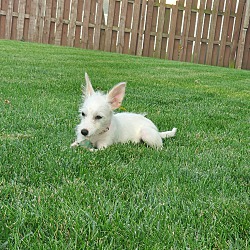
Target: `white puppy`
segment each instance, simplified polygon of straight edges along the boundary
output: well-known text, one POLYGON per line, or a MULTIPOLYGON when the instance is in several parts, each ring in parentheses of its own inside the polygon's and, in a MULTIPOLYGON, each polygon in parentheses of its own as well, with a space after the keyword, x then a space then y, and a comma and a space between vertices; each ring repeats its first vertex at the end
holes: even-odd
POLYGON ((76 141, 70 145, 72 146, 76 146, 85 141, 90 142, 95 149, 103 149, 115 143, 124 143, 130 141, 136 143, 142 141, 152 147, 158 149, 162 149, 162 138, 169 138, 175 136, 177 129, 173 127, 172 131, 159 132, 153 122, 142 115, 133 113, 126 113, 128 112, 114 114, 112 111, 120 107, 125 94, 126 83, 123 82, 116 85, 106 94, 99 92, 95 92, 88 77, 87 73, 85 73, 86 85, 84 96, 84 101, 80 109, 81 122, 76 128, 76 141))

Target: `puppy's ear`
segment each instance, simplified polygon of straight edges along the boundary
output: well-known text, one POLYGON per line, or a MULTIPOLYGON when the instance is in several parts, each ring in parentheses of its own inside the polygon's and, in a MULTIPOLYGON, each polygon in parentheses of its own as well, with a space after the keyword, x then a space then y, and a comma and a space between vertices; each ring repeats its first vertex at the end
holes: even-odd
POLYGON ((83 91, 83 95, 86 97, 91 96, 94 92, 94 90, 90 81, 89 77, 87 73, 85 73, 85 76, 86 86, 83 91))
POLYGON ((113 87, 109 92, 107 96, 108 100, 108 101, 111 105, 112 109, 114 110, 120 107, 125 94, 125 90, 126 84, 125 82, 122 82, 113 87))

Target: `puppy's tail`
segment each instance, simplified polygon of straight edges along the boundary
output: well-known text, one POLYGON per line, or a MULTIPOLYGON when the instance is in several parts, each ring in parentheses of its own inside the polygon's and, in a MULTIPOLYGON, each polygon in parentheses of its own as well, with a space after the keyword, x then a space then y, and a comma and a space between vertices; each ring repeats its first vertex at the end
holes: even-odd
POLYGON ((168 131, 162 132, 159 133, 162 139, 163 138, 169 138, 174 137, 177 131, 177 128, 173 128, 172 131, 168 131))

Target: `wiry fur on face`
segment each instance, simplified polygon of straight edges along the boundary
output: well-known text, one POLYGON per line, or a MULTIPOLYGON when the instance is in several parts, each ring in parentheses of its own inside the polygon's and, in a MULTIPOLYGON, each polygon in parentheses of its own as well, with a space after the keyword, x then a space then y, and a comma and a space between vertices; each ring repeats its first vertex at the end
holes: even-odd
POLYGON ((84 102, 82 105, 79 111, 80 111, 81 123, 77 126, 80 131, 84 129, 88 131, 87 137, 100 134, 101 133, 110 126, 112 115, 113 114, 111 106, 107 101, 107 96, 100 92, 96 92, 91 95, 86 97, 85 98, 84 102))

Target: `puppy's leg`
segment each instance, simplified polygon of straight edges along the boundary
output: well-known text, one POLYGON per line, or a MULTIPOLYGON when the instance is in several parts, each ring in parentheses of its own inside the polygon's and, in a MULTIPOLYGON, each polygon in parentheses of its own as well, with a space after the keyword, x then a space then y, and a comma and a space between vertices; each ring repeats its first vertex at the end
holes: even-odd
POLYGON ((163 138, 170 138, 175 136, 177 129, 178 128, 173 128, 172 131, 168 131, 162 132, 159 133, 162 139, 163 138))
POLYGON ((70 147, 74 147, 79 146, 79 143, 77 141, 73 142, 70 146, 70 147))
POLYGON ((162 147, 162 140, 160 135, 158 131, 154 129, 149 127, 144 127, 146 128, 142 128, 141 133, 141 139, 150 146, 154 148, 161 149, 162 147))
POLYGON ((110 143, 109 145, 107 142, 103 141, 99 141, 99 143, 98 141, 96 146, 97 150, 102 150, 106 148, 112 144, 110 143))
POLYGON ((79 124, 76 128, 76 138, 75 142, 72 143, 70 147, 74 147, 79 146, 80 143, 86 139, 84 137, 81 133, 81 129, 79 124))

